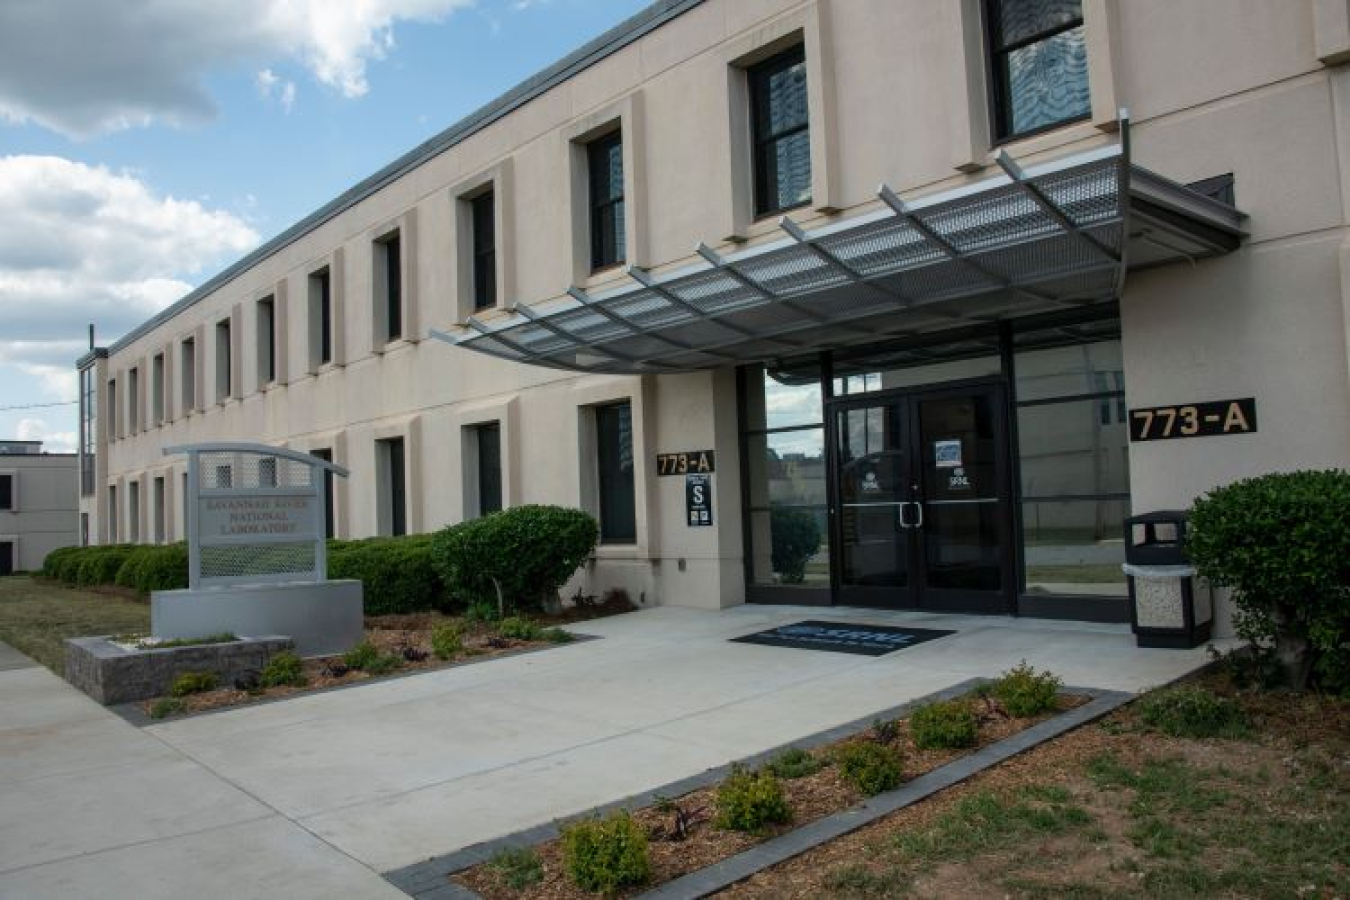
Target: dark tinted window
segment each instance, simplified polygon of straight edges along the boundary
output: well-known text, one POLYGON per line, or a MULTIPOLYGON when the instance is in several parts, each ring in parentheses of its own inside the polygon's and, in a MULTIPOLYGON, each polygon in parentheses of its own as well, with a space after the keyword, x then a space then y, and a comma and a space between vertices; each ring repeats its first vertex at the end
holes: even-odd
POLYGON ((384 281, 386 306, 385 313, 385 339, 391 341, 401 338, 403 329, 402 300, 401 244, 400 236, 396 234, 381 242, 382 273, 384 281))
POLYGON ((803 47, 797 46, 751 68, 748 73, 751 97, 754 153, 755 199, 756 214, 762 215, 808 203, 811 196, 811 169, 806 68, 803 47))
POLYGON ((473 255, 473 293, 475 310, 494 307, 497 303, 495 245, 495 194, 490 191, 471 200, 473 255))
POLYGON ((389 534, 395 536, 405 535, 407 531, 407 522, 406 511, 407 507, 405 469, 405 453, 404 442, 402 438, 382 440, 386 459, 388 481, 386 499, 388 511, 389 534))
POLYGON ((0 475, 0 509, 8 510, 13 508, 13 475, 5 474, 7 475, 0 475))
MULTIPOLYGON (((325 500, 324 519, 325 537, 332 539, 335 535, 334 524, 334 476, 332 470, 324 469, 323 474, 323 488, 325 500)), ((311 455, 318 459, 328 462, 332 462, 332 450, 327 448, 311 450, 311 455)))
POLYGON ((634 470, 631 405, 626 402, 596 408, 598 477, 601 541, 608 543, 633 543, 636 538, 634 470))
POLYGON ((500 425, 495 423, 478 426, 476 430, 477 436, 479 515, 485 515, 502 509, 502 482, 500 440, 500 425))
POLYGON ((591 259, 593 269, 600 269, 623 262, 625 258, 624 199, 624 181, 621 134, 615 133, 588 145, 589 177, 591 214, 590 219, 592 252, 591 259))
POLYGON ((995 128, 999 139, 1020 135, 1086 117, 1091 113, 1081 0, 988 0, 987 14, 995 99, 995 128))

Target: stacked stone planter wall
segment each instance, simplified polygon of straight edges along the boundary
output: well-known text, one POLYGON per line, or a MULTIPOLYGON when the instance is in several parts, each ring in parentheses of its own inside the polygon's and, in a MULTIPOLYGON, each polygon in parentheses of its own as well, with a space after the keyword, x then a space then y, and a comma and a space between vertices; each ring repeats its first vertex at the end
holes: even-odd
POLYGON ((108 705, 138 701, 167 694, 174 679, 183 672, 210 672, 215 674, 222 685, 232 684, 238 678, 258 675, 274 654, 295 649, 293 639, 283 636, 268 636, 247 638, 225 643, 128 650, 111 642, 107 636, 71 638, 66 641, 66 679, 101 704, 108 705))

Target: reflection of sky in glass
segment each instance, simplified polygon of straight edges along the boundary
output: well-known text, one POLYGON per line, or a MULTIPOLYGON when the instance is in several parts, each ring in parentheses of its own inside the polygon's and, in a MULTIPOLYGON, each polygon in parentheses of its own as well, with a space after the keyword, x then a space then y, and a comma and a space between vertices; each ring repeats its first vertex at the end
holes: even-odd
POLYGON ((800 386, 783 385, 766 375, 764 379, 766 427, 770 429, 823 422, 823 412, 819 384, 800 386))

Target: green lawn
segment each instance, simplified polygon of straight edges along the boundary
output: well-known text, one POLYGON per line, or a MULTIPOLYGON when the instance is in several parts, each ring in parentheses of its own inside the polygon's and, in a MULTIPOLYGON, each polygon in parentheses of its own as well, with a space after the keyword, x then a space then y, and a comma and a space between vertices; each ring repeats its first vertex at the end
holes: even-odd
POLYGON ((42 582, 28 576, 0 577, 0 641, 7 643, 59 674, 64 672, 64 640, 69 637, 150 631, 150 609, 148 603, 42 582))

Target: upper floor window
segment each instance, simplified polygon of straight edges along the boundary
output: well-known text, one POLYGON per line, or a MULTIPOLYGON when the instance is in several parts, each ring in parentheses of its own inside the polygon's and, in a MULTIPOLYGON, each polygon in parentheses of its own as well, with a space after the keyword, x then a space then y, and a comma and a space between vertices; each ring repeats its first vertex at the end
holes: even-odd
POLYGON ((13 510, 15 505, 14 502, 14 475, 10 473, 0 474, 0 510, 13 510))
POLYGON ((811 166, 806 63, 803 46, 798 45, 748 69, 753 150, 755 211, 760 216, 809 203, 811 196, 811 166))
POLYGON ((81 476, 81 496, 92 496, 95 491, 95 480, 97 445, 97 415, 96 408, 97 398, 94 385, 94 370, 89 367, 80 372, 80 439, 79 457, 81 476))
POLYGON ((311 370, 333 361, 331 275, 329 269, 326 267, 311 274, 308 279, 310 338, 310 356, 311 370))
POLYGON ((230 319, 223 319, 215 325, 216 344, 215 348, 216 368, 216 398, 218 402, 224 402, 232 396, 233 369, 232 350, 232 329, 230 319))
POLYGON ((109 379, 107 383, 107 423, 106 428, 109 442, 116 440, 120 435, 118 412, 117 379, 109 379))
POLYGON ((1081 0, 988 0, 987 13, 991 62, 995 137, 1001 141, 1090 116, 1090 96, 1081 0))
POLYGON ((164 353, 154 355, 151 363, 150 396, 150 415, 151 423, 156 426, 162 425, 165 420, 164 394, 165 386, 165 360, 164 353))
POLYGON ((259 385, 264 386, 276 382, 277 372, 276 312, 274 296, 269 296, 257 301, 256 310, 257 332, 257 376, 259 385))
POLYGON ((472 242, 472 275, 473 307, 475 311, 491 308, 497 305, 495 221, 495 194, 491 189, 469 200, 470 207, 472 242))
POLYGON ((128 432, 134 434, 140 430, 139 414, 140 410, 140 374, 138 368, 131 368, 128 372, 127 425, 128 432))
POLYGON ((196 392, 196 343, 194 338, 186 338, 180 344, 180 370, 181 406, 184 414, 197 408, 196 392))
POLYGON ((623 149, 621 132, 615 132, 587 144, 589 184, 591 245, 591 261, 592 271, 622 263, 626 257, 623 149))
POLYGON ((400 232, 395 232, 375 242, 374 247, 375 277, 374 281, 380 337, 387 343, 403 338, 403 287, 400 232))

